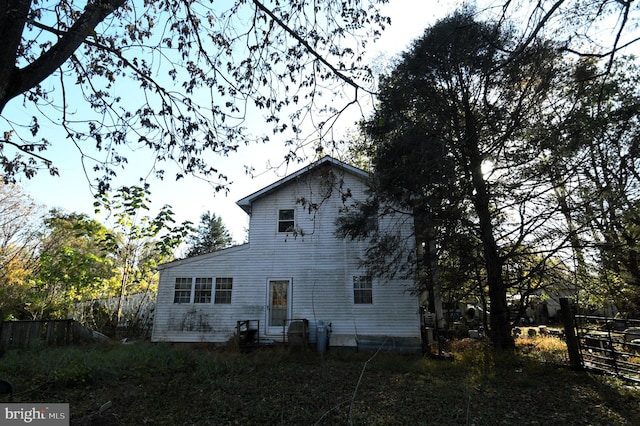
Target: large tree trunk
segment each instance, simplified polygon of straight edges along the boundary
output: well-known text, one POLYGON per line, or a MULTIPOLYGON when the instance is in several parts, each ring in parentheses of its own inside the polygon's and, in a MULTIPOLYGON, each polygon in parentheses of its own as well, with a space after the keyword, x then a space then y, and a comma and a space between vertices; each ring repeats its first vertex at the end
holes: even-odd
POLYGON ((435 238, 431 232, 426 242, 425 252, 426 254, 424 261, 428 263, 428 267, 430 271, 430 281, 429 285, 430 291, 430 296, 429 300, 430 308, 430 312, 434 313, 435 317, 435 324, 438 330, 443 330, 447 328, 447 323, 443 313, 442 287, 438 269, 438 257, 435 238))
POLYGON ((57 41, 38 57, 21 69, 15 65, 26 60, 21 55, 19 47, 32 0, 4 0, 0 5, 0 114, 10 99, 35 87, 59 68, 77 49, 103 20, 124 4, 126 0, 102 0, 88 3, 82 13, 67 31, 61 31, 57 28, 46 26, 34 21, 33 25, 58 37, 57 41))
POLYGON ((482 242, 485 261, 490 307, 490 333, 492 344, 495 349, 506 350, 515 349, 515 342, 512 336, 509 311, 506 298, 507 290, 503 280, 502 271, 503 262, 499 252, 497 243, 495 239, 493 225, 491 220, 490 195, 482 170, 483 159, 480 149, 476 123, 468 103, 465 118, 466 141, 465 152, 467 163, 474 192, 473 201, 479 223, 480 237, 482 242))
POLYGON ((515 343, 512 336, 509 311, 506 298, 507 290, 502 277, 502 260, 499 254, 497 244, 494 237, 489 208, 489 199, 486 189, 486 184, 479 170, 480 177, 473 179, 476 190, 475 204, 480 225, 480 230, 485 260, 490 306, 490 333, 492 344, 495 349, 515 349, 515 343))
POLYGON ((29 0, 11 0, 0 2, 0 45, 0 114, 8 101, 15 95, 11 93, 12 86, 15 86, 17 53, 20 43, 31 1, 29 0))

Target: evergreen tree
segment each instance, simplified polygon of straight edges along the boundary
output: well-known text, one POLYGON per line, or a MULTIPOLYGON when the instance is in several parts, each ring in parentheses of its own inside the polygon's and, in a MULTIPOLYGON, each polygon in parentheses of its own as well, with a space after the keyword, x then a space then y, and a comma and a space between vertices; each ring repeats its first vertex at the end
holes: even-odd
MULTIPOLYGON (((542 40, 534 40, 515 54, 516 39, 497 22, 478 22, 472 10, 462 10, 438 22, 416 41, 391 73, 381 79, 378 104, 375 113, 362 125, 370 139, 376 196, 386 202, 391 202, 413 216, 418 246, 424 248, 425 260, 420 256, 422 275, 430 280, 438 276, 433 269, 441 255, 461 244, 460 237, 478 241, 479 250, 475 252, 483 269, 477 276, 479 288, 486 288, 490 309, 490 332, 494 348, 505 349, 514 348, 507 297, 511 282, 505 278, 505 266, 529 252, 524 246, 533 247, 538 231, 551 216, 535 204, 545 199, 548 186, 540 184, 525 172, 539 160, 537 147, 524 143, 525 132, 549 104, 550 91, 564 75, 563 64, 553 46, 542 40)), ((381 259, 393 259, 381 237, 372 239, 379 247, 369 252, 380 256, 368 263, 382 265, 381 259)))
POLYGON ((232 243, 232 238, 222 221, 221 217, 217 217, 215 214, 208 211, 200 216, 200 223, 196 231, 195 235, 191 235, 188 241, 189 250, 186 257, 189 257, 212 252, 229 247, 232 243))

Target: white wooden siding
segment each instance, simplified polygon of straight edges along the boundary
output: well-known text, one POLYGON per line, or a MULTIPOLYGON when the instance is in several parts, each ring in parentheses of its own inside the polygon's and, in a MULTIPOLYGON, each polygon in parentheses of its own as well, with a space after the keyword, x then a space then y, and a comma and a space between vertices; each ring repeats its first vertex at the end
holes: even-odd
POLYGON ((403 280, 384 282, 373 278, 373 303, 368 305, 353 305, 353 276, 366 274, 358 268, 358 260, 366 248, 366 243, 340 239, 335 236, 335 218, 343 205, 342 196, 348 188, 353 197, 346 200, 347 205, 365 198, 366 183, 361 177, 335 169, 337 184, 333 186, 330 198, 325 199, 327 188, 311 173, 287 183, 252 203, 249 231, 249 244, 168 264, 161 269, 156 312, 152 340, 183 342, 223 342, 233 337, 237 320, 258 319, 261 325, 260 336, 265 335, 267 297, 266 292, 267 279, 271 277, 286 277, 292 279, 292 318, 305 318, 310 321, 311 339, 315 341, 315 329, 318 319, 332 323, 332 336, 382 336, 405 337, 419 339, 420 333, 419 324, 418 299, 408 293, 411 282, 403 280), (173 304, 175 278, 180 277, 213 277, 233 277, 232 303, 227 305, 217 304, 207 304, 173 304), (277 221, 279 209, 294 209, 298 234, 277 232, 277 221), (318 207, 309 208, 309 203, 315 203, 318 207))

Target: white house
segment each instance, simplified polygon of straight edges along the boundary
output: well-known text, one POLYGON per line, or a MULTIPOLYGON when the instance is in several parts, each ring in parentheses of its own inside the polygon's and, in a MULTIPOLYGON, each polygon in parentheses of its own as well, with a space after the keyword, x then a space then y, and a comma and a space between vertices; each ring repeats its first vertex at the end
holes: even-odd
POLYGON ((250 216, 249 239, 246 244, 211 253, 175 261, 159 266, 160 276, 152 340, 175 342, 226 342, 233 338, 239 321, 249 321, 250 327, 257 329, 260 338, 278 342, 288 340, 288 328, 292 321, 307 320, 309 327, 309 342, 313 345, 318 339, 316 332, 320 326, 320 341, 328 340, 330 347, 348 347, 353 349, 376 348, 383 344, 388 348, 416 351, 421 347, 418 298, 410 293, 413 282, 406 280, 383 280, 370 276, 357 265, 368 243, 339 238, 335 234, 336 218, 345 207, 364 200, 369 174, 328 156, 238 201, 239 207, 250 216), (324 335, 324 325, 330 324, 328 339, 324 335))

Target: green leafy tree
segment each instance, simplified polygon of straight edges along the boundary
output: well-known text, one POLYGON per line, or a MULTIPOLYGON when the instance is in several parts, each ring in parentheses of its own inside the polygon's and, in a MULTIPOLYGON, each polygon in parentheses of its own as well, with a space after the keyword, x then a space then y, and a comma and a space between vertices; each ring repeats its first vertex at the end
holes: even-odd
MULTIPOLYGON (((556 250, 565 245, 564 239, 545 239, 557 236, 539 231, 555 212, 552 205, 546 210, 539 207, 549 187, 533 180, 529 170, 539 160, 539 147, 526 144, 523 139, 530 127, 550 104, 550 91, 565 75, 564 65, 553 46, 539 39, 530 43, 516 55, 509 53, 516 49, 517 40, 497 23, 475 21, 474 11, 462 10, 438 22, 416 41, 391 73, 381 79, 379 101, 374 115, 364 123, 365 130, 371 139, 375 190, 377 196, 403 208, 414 219, 417 241, 425 246, 441 247, 441 251, 429 250, 430 256, 440 256, 448 246, 453 247, 457 235, 473 234, 481 246, 482 274, 478 277, 486 283, 490 312, 490 333, 495 349, 514 348, 507 297, 510 286, 504 275, 505 264, 522 255, 523 242, 538 250, 539 238, 556 250)), ((422 262, 423 267, 439 263, 432 258, 422 262)))
POLYGON ((112 215, 114 221, 112 231, 105 235, 104 243, 111 254, 119 275, 118 304, 116 315, 118 322, 122 322, 123 305, 127 294, 136 293, 155 293, 157 286, 157 276, 155 268, 159 263, 173 259, 175 250, 192 230, 190 221, 178 225, 174 223, 172 207, 164 205, 155 216, 146 215, 150 203, 148 187, 121 187, 113 196, 104 193, 95 203, 97 209, 103 208, 112 215))
POLYGON ((30 285, 29 278, 38 267, 38 250, 42 228, 41 216, 42 208, 23 192, 21 187, 17 185, 0 183, 0 320, 10 318, 24 319, 30 317, 27 310, 30 285))
POLYGON ((66 318, 72 310, 74 303, 112 296, 112 289, 110 285, 115 277, 113 261, 109 256, 104 240, 108 230, 100 223, 84 214, 66 213, 53 209, 44 220, 46 230, 41 241, 39 255, 39 267, 32 277, 31 299, 28 309, 33 318, 66 318))
POLYGON ((583 127, 585 145, 581 147, 579 158, 586 160, 582 165, 581 199, 584 215, 576 214, 575 222, 588 226, 591 238, 583 238, 584 242, 593 244, 598 250, 601 267, 597 275, 599 283, 609 289, 609 296, 625 315, 637 316, 640 312, 640 235, 637 230, 640 219, 640 204, 638 200, 640 184, 639 164, 637 159, 640 152, 640 130, 640 96, 637 64, 622 62, 619 66, 619 74, 613 69, 606 80, 596 85, 600 97, 594 99, 592 94, 582 106, 583 122, 589 124, 583 127))
POLYGON ((574 69, 573 81, 564 88, 562 95, 566 106, 545 117, 532 133, 532 137, 546 143, 547 160, 541 164, 536 173, 548 175, 555 184, 558 202, 570 232, 576 272, 576 284, 591 307, 613 301, 623 313, 632 315, 640 311, 640 266, 638 258, 639 238, 636 225, 639 217, 638 190, 640 183, 637 159, 638 154, 640 94, 638 90, 638 66, 634 59, 621 57, 612 64, 600 63, 593 58, 580 60, 574 69))
POLYGON ((232 237, 222 221, 222 217, 217 217, 214 213, 206 212, 201 215, 200 219, 200 223, 194 234, 189 237, 187 241, 188 248, 187 257, 189 257, 212 252, 229 247, 232 243, 232 237))

